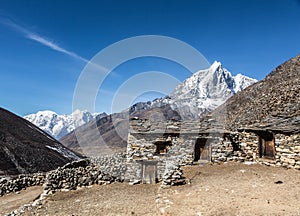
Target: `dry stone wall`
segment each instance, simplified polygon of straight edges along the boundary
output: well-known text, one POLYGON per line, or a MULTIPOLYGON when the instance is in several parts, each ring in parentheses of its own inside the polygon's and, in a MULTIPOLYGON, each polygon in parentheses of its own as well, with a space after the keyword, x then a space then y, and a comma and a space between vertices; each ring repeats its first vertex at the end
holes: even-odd
POLYGON ((247 161, 253 161, 270 166, 282 167, 289 168, 294 168, 300 170, 300 134, 281 134, 279 133, 274 135, 275 141, 274 139, 275 145, 275 158, 272 160, 268 160, 259 157, 259 145, 258 136, 254 133, 244 132, 240 132, 240 142, 242 153, 246 154, 245 159, 247 161))
POLYGON ((64 189, 65 190, 74 190, 79 187, 88 186, 95 184, 99 184, 100 185, 105 184, 109 184, 117 180, 109 174, 101 170, 99 166, 98 166, 86 159, 86 160, 75 161, 48 173, 47 173, 45 182, 43 186, 44 190, 48 190, 53 191, 64 189))
POLYGON ((103 156, 93 157, 90 158, 91 162, 98 166, 99 166, 100 170, 107 173, 116 179, 116 181, 123 182, 121 181, 125 181, 125 176, 127 171, 126 156, 127 158, 126 153, 118 153, 114 154, 108 155, 103 156))
POLYGON ((203 140, 208 147, 210 154, 207 161, 217 163, 230 161, 241 162, 256 162, 270 166, 278 166, 290 168, 300 169, 300 134, 285 134, 279 131, 264 131, 260 130, 251 132, 244 130, 236 132, 221 131, 216 126, 214 130, 209 129, 209 124, 207 127, 200 125, 196 122, 177 122, 173 121, 159 122, 149 122, 151 121, 135 118, 131 123, 131 129, 128 137, 127 156, 127 161, 130 167, 130 163, 135 165, 134 172, 131 173, 131 178, 141 178, 142 174, 138 170, 139 168, 137 164, 140 161, 157 161, 157 176, 158 180, 163 180, 166 175, 170 170, 166 170, 166 164, 171 163, 179 165, 187 165, 195 163, 196 156, 195 155, 197 139, 203 140), (259 145, 260 147, 259 138, 261 133, 273 134, 275 140, 274 149, 274 157, 268 159, 260 154, 259 145), (161 150, 157 145, 157 143, 165 144, 165 149, 162 154, 158 152, 161 150))
POLYGON ((36 173, 38 174, 26 175, 20 175, 18 176, 14 179, 8 179, 4 178, 0 179, 0 196, 13 192, 17 192, 21 190, 25 189, 30 186, 42 185, 44 183, 45 179, 45 174, 43 173, 36 173))
POLYGON ((54 170, 47 173, 41 173, 29 175, 20 175, 14 178, 8 180, 4 178, 0 180, 0 196, 13 192, 17 192, 31 186, 42 185, 45 191, 51 191, 53 192, 59 190, 74 190, 78 188, 78 187, 87 186, 95 184, 109 184, 116 181, 121 181, 120 176, 114 176, 107 172, 102 170, 102 168, 89 160, 88 158, 83 160, 75 161, 67 164, 54 170))

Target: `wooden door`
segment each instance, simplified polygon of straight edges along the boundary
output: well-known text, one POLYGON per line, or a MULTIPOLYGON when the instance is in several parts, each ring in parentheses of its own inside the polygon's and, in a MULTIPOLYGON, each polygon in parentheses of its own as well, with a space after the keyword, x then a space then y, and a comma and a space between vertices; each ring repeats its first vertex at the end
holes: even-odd
POLYGON ((274 159, 275 157, 275 139, 273 134, 267 133, 269 134, 263 134, 259 135, 259 154, 261 158, 274 159))

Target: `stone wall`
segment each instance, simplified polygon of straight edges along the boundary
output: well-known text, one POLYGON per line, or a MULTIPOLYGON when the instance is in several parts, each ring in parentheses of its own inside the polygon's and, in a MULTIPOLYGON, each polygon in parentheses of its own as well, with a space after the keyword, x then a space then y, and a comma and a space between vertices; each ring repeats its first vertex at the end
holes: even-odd
POLYGON ((127 167, 134 166, 134 170, 130 171, 131 175, 130 179, 140 179, 142 175, 139 166, 139 161, 157 161, 157 177, 159 181, 163 180, 163 176, 167 174, 166 164, 171 163, 179 165, 187 165, 195 163, 196 146, 198 141, 202 140, 210 153, 206 160, 209 162, 217 163, 230 161, 241 162, 249 161, 250 162, 256 162, 271 166, 280 166, 288 168, 293 168, 300 169, 300 138, 299 134, 284 134, 279 131, 243 130, 236 132, 229 132, 223 131, 213 125, 214 130, 210 129, 209 125, 206 126, 200 125, 196 122, 177 122, 173 121, 159 122, 150 122, 150 121, 137 118, 131 121, 131 126, 128 138, 127 155, 127 167), (274 154, 272 158, 268 158, 260 155, 259 145, 259 139, 264 133, 274 137, 275 141, 274 148, 274 154), (166 148, 162 153, 158 153, 157 143, 165 143, 166 148))
POLYGON ((269 166, 273 166, 280 167, 300 169, 300 134, 285 134, 270 132, 274 137, 274 153, 275 153, 273 158, 266 158, 260 155, 259 144, 259 139, 260 133, 266 133, 262 131, 250 132, 241 131, 237 133, 230 133, 230 135, 220 140, 212 149, 212 162, 218 162, 233 161, 242 162, 246 161, 255 162, 269 166))
POLYGON ((226 162, 230 161, 239 162, 243 162, 247 160, 247 156, 245 152, 242 147, 240 140, 239 141, 240 137, 238 133, 230 133, 218 138, 212 147, 212 162, 218 163, 221 162, 226 162))
POLYGON ((253 132, 240 132, 240 144, 242 152, 246 154, 245 160, 249 161, 253 161, 270 166, 275 166, 280 167, 300 169, 300 134, 291 134, 289 135, 277 133, 278 134, 274 134, 275 142, 275 155, 274 159, 265 159, 259 157, 259 146, 258 135, 253 132))
POLYGON ((107 172, 100 170, 100 167, 91 162, 87 159, 84 160, 76 161, 68 164, 55 170, 48 172, 46 176, 45 182, 43 186, 45 190, 51 191, 62 190, 60 189, 67 190, 74 190, 80 187, 85 186, 89 186, 94 184, 98 184, 100 185, 105 184, 109 184, 117 180, 107 172))
POLYGON ((30 186, 34 186, 41 185, 44 183, 45 179, 45 174, 43 173, 36 173, 38 174, 26 175, 20 175, 13 179, 7 180, 9 179, 3 178, 0 181, 0 196, 13 192, 17 192, 21 190, 25 189, 30 186))
POLYGON ((286 135, 281 134, 277 134, 275 137, 276 153, 276 164, 274 165, 278 166, 280 165, 287 168, 295 168, 299 170, 300 170, 300 134, 296 134, 288 136, 286 135))
POLYGON ((126 153, 115 153, 117 154, 112 154, 103 156, 93 157, 90 158, 91 162, 92 162, 98 166, 99 166, 100 170, 109 174, 116 179, 116 180, 121 182, 125 180, 125 176, 127 171, 126 157, 127 157, 126 153))
POLYGON ((113 176, 109 173, 103 170, 97 165, 93 163, 88 159, 76 161, 67 164, 54 170, 47 173, 40 173, 29 175, 20 175, 8 180, 3 178, 0 182, 0 196, 13 192, 17 192, 31 186, 43 185, 44 190, 53 192, 59 190, 74 190, 78 188, 78 187, 87 186, 95 184, 108 184, 117 181, 121 181, 120 177, 113 176))

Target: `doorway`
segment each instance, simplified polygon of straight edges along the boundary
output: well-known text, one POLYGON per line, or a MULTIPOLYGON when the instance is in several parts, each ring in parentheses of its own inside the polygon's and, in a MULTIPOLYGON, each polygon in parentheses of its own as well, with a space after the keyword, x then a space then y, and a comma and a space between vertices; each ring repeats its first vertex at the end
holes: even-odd
POLYGON ((269 132, 260 132, 258 135, 259 143, 258 141, 259 153, 259 157, 261 158, 274 159, 275 157, 275 139, 273 133, 269 132))
POLYGON ((211 161, 211 140, 206 138, 197 138, 195 143, 194 152, 194 161, 211 161))
POLYGON ((150 184, 154 184, 158 181, 157 178, 157 165, 158 161, 141 161, 141 165, 142 169, 141 174, 142 183, 150 184))

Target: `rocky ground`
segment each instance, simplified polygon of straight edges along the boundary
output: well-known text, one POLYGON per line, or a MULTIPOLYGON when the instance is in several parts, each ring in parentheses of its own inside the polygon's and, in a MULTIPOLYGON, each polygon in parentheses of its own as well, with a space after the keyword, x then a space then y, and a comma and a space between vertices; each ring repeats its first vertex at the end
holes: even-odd
MULTIPOLYGON (((74 191, 66 192, 57 192, 53 195, 49 195, 42 205, 36 207, 22 215, 136 215, 300 215, 300 172, 296 170, 280 168, 269 167, 261 165, 248 165, 237 163, 226 163, 228 164, 184 167, 184 175, 190 180, 190 184, 161 189, 159 184, 155 185, 134 185, 132 186, 127 183, 115 183, 108 185, 98 185, 74 191)), ((30 188, 18 194, 13 194, 0 197, 1 214, 8 213, 12 208, 3 211, 2 209, 8 201, 16 200, 15 207, 24 203, 32 201, 37 195, 25 196, 26 192, 30 193, 30 188)))

